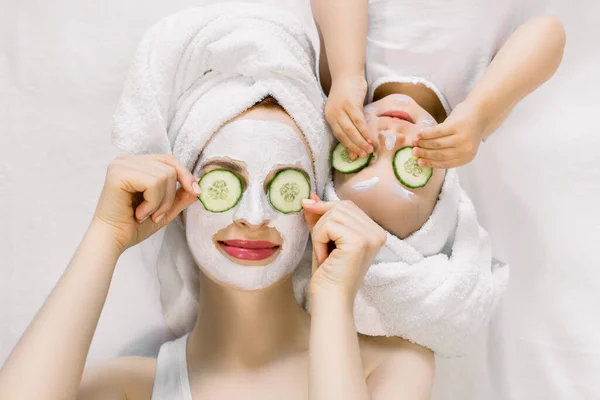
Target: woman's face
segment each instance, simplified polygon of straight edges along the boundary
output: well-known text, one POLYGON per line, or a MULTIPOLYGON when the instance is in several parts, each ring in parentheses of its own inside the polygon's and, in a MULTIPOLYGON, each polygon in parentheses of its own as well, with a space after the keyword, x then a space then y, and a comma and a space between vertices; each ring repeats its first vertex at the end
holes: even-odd
POLYGON ((208 212, 199 200, 185 210, 184 215, 188 245, 196 262, 207 276, 215 281, 246 290, 257 290, 267 287, 283 278, 293 271, 301 259, 307 243, 308 229, 302 212, 294 214, 283 214, 272 207, 268 199, 268 186, 279 170, 293 168, 306 175, 314 188, 314 178, 311 159, 302 135, 292 120, 282 111, 260 108, 252 109, 220 129, 205 147, 198 162, 199 171, 196 176, 201 177, 215 169, 229 170, 241 179, 243 192, 242 197, 235 207, 222 213, 208 212))
POLYGON ((402 95, 390 95, 365 107, 365 116, 374 149, 373 157, 367 167, 354 174, 343 174, 334 170, 334 181, 337 194, 341 199, 353 201, 375 221, 389 232, 400 238, 405 238, 420 228, 427 220, 434 208, 444 179, 444 170, 434 170, 433 176, 424 188, 414 189, 406 187, 396 178, 392 166, 393 157, 398 149, 408 146, 412 146, 420 129, 437 124, 434 118, 409 97, 402 95))

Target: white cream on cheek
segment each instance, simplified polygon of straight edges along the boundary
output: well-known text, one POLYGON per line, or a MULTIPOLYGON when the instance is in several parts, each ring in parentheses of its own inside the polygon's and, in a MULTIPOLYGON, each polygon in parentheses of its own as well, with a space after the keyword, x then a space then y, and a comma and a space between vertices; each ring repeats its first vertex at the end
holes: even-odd
POLYGON ((385 141, 385 146, 387 150, 391 150, 395 147, 396 143, 397 137, 395 133, 389 130, 385 130, 380 132, 383 137, 384 135, 385 141))
POLYGON ((436 123, 436 121, 432 119, 424 119, 423 121, 422 119, 422 124, 428 127, 434 126, 436 123))
POLYGON ((277 122, 244 119, 227 124, 215 136, 204 150, 198 164, 198 170, 210 159, 225 158, 245 163, 249 183, 236 207, 224 213, 213 213, 206 211, 200 202, 196 202, 185 210, 186 230, 187 241, 194 258, 204 271, 215 279, 235 286, 245 290, 257 290, 267 287, 283 278, 294 270, 303 255, 308 239, 308 230, 302 213, 286 215, 275 211, 269 203, 264 188, 266 178, 274 170, 284 165, 292 165, 309 173, 312 187, 314 187, 314 180, 312 162, 300 137, 290 126, 277 122), (266 266, 243 266, 232 261, 221 253, 214 242, 214 234, 242 219, 253 225, 259 225, 268 220, 268 226, 277 229, 283 240, 283 245, 276 259, 266 266))
POLYGON ((356 191, 362 191, 370 189, 377 185, 380 179, 376 176, 373 177, 367 180, 362 181, 353 185, 352 188, 356 191))
POLYGON ((392 193, 402 198, 410 201, 414 197, 414 193, 404 188, 401 184, 397 183, 393 183, 388 186, 391 189, 392 193))

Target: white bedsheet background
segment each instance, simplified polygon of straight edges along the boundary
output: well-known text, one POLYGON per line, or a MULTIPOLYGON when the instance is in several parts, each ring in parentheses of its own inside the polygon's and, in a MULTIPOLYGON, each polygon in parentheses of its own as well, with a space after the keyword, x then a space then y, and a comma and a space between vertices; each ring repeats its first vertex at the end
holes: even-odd
MULTIPOLYGON (((465 359, 440 363, 436 399, 599 399, 600 387, 596 384, 600 363, 600 319, 597 308, 600 303, 600 261, 596 251, 600 235, 600 156, 600 132, 594 119, 600 109, 600 4, 597 0, 557 1, 544 5, 535 0, 535 10, 547 9, 560 16, 567 28, 568 43, 565 61, 554 79, 520 105, 502 129, 482 148, 475 163, 461 171, 463 182, 473 197, 484 224, 492 234, 497 256, 512 263, 511 285, 487 336, 474 346, 473 354, 465 359)), ((109 144, 111 116, 137 43, 146 28, 168 13, 210 1, 84 1, 0 0, 0 208, 5 214, 0 221, 0 364, 9 352, 64 270, 91 218, 104 179, 105 167, 118 152, 109 144)), ((164 337, 155 273, 142 267, 138 250, 134 248, 122 257, 90 353, 90 361, 102 360, 126 352, 150 353, 164 337)), ((308 0, 270 1, 294 8, 310 24, 308 0)))

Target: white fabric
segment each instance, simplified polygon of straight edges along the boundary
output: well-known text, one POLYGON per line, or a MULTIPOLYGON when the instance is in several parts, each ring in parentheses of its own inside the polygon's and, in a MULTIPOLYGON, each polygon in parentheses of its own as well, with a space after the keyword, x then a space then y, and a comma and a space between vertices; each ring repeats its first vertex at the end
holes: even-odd
MULTIPOLYGON (((500 262, 493 263, 489 235, 479 224, 475 210, 469 198, 460 187, 456 170, 449 169, 446 175, 438 200, 430 217, 422 227, 404 240, 398 238, 388 232, 387 242, 378 254, 368 271, 355 300, 354 312, 357 331, 370 336, 400 336, 431 349, 440 357, 451 357, 463 354, 469 341, 473 339, 489 319, 499 298, 504 291, 508 280, 508 266, 500 262)), ((332 182, 328 182, 325 195, 327 200, 339 200, 332 182)), ((297 274, 296 285, 307 285, 305 281, 297 274)))
POLYGON ((475 82, 486 69, 492 58, 514 27, 515 17, 519 7, 520 0, 496 0, 492 1, 466 0, 369 0, 369 21, 366 60, 366 74, 369 87, 368 102, 372 101, 373 93, 379 85, 390 82, 402 82, 423 83, 436 92, 441 99, 447 113, 464 99, 475 82))
POLYGON ((186 348, 188 335, 184 335, 176 340, 164 343, 160 348, 157 359, 151 400, 192 400, 187 364, 186 348))
MULTIPOLYGON (((225 123, 269 95, 273 96, 294 120, 302 132, 312 152, 316 193, 321 194, 330 172, 329 155, 333 137, 329 132, 322 113, 324 102, 316 77, 314 51, 305 26, 292 14, 274 7, 240 3, 225 3, 187 10, 163 19, 149 30, 140 43, 114 119, 113 142, 124 151, 137 154, 156 153, 173 153, 190 171, 194 170, 199 154, 215 132, 225 123)), ((167 325, 177 335, 182 335, 193 328, 197 309, 198 269, 185 243, 182 223, 178 218, 166 228, 164 242, 160 244, 160 234, 141 246, 161 249, 157 261, 149 261, 157 266, 161 292, 161 302, 167 325)))

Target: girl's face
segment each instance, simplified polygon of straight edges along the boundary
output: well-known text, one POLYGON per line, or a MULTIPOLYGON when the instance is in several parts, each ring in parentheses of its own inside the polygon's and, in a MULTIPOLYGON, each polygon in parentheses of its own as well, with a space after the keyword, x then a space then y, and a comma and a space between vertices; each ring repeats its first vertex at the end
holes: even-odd
POLYGON ((406 187, 396 178, 392 166, 392 160, 397 150, 407 146, 412 146, 420 129, 437 124, 434 118, 409 97, 404 95, 390 95, 368 105, 364 111, 375 152, 368 166, 354 174, 343 174, 334 170, 334 180, 336 192, 341 199, 353 201, 375 221, 389 232, 400 238, 405 238, 420 228, 427 220, 434 208, 444 179, 444 170, 436 169, 428 183, 423 188, 413 189, 406 187))
POLYGON ((187 241, 193 257, 205 274, 215 281, 246 290, 257 290, 267 287, 283 278, 293 271, 303 255, 309 234, 303 213, 284 214, 274 209, 268 199, 269 184, 280 170, 294 169, 305 175, 314 188, 313 166, 307 148, 298 129, 290 118, 268 118, 272 113, 286 114, 280 111, 258 109, 250 112, 221 128, 206 146, 199 160, 196 176, 201 177, 215 169, 225 169, 236 175, 242 182, 242 197, 233 209, 220 213, 208 212, 199 200, 184 211, 187 241))

